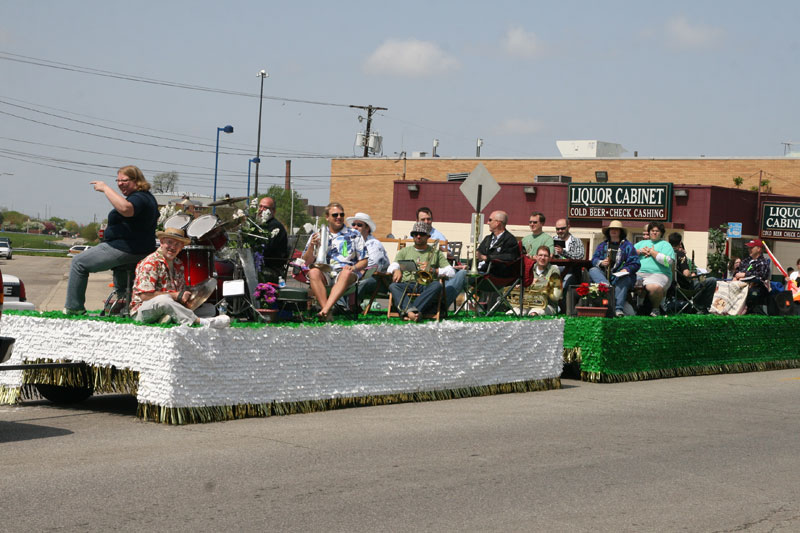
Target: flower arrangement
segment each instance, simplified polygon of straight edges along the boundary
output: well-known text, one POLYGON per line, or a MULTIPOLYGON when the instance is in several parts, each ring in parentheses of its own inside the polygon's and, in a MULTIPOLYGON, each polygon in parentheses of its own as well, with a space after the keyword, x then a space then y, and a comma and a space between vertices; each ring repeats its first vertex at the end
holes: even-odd
POLYGON ((164 223, 171 217, 176 214, 175 206, 170 204, 171 205, 166 205, 160 208, 159 213, 159 217, 157 221, 157 231, 164 231, 164 223))
POLYGON ((253 296, 257 301, 262 302, 265 308, 271 308, 277 300, 277 284, 269 282, 265 283, 260 283, 256 286, 256 290, 254 291, 253 296))
POLYGON ((582 283, 576 287, 576 293, 583 298, 587 297, 594 299, 606 296, 609 291, 609 286, 604 283, 582 283))

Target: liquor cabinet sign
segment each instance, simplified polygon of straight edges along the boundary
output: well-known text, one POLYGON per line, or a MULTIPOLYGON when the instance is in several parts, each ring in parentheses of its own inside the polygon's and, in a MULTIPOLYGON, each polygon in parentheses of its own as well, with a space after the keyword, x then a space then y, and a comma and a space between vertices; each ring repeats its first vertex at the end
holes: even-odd
POLYGON ((579 219, 613 219, 626 220, 671 221, 672 213, 672 183, 648 183, 604 184, 580 183, 568 185, 568 217, 579 219))
POLYGON ((792 240, 800 240, 800 204, 765 202, 762 205, 760 232, 760 237, 765 238, 792 240))

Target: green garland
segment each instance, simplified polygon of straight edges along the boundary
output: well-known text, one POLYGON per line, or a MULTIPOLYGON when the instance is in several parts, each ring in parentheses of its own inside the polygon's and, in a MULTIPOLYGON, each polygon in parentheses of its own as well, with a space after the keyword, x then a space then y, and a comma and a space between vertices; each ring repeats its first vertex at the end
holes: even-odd
POLYGON ((800 327, 800 316, 753 316, 721 317, 710 315, 684 315, 673 317, 632 317, 611 320, 600 318, 566 318, 564 338, 564 357, 566 362, 580 361, 582 379, 595 382, 614 382, 733 372, 743 372, 800 367, 800 352, 794 340, 800 327))

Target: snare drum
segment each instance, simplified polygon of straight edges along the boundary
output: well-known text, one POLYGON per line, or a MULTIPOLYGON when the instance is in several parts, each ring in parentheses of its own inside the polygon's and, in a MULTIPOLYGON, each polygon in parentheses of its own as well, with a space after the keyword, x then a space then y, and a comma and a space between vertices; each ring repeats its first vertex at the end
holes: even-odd
POLYGON ((214 273, 214 250, 213 246, 194 245, 186 245, 178 256, 184 264, 185 270, 185 283, 186 287, 193 287, 208 280, 214 273))
POLYGON ((172 216, 166 220, 164 224, 164 228, 175 228, 183 230, 192 222, 192 217, 183 213, 179 213, 172 216))
POLYGON ((209 214, 197 218, 190 223, 186 230, 187 235, 200 244, 212 246, 216 251, 221 249, 228 243, 228 237, 223 225, 215 215, 209 214))

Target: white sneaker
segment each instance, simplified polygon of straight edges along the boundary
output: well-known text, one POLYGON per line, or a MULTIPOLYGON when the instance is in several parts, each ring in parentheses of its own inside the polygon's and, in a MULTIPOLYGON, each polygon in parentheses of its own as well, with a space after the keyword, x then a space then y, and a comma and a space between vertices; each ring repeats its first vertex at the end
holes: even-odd
POLYGON ((218 329, 229 328, 231 320, 229 315, 219 315, 219 316, 208 318, 198 318, 198 322, 202 327, 218 329))

